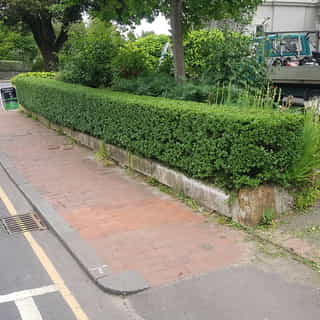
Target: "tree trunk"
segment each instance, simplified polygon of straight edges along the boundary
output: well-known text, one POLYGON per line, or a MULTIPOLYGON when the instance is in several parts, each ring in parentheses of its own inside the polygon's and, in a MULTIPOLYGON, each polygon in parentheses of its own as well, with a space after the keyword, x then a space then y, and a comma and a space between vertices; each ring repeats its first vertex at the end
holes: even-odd
POLYGON ((175 77, 177 82, 180 83, 184 80, 186 76, 185 71, 184 51, 183 42, 183 33, 182 20, 183 4, 183 0, 171 0, 171 7, 170 18, 171 30, 173 41, 173 51, 175 70, 175 77))
POLYGON ((31 21, 28 21, 35 40, 43 58, 45 71, 52 71, 57 70, 58 66, 58 53, 67 39, 67 26, 62 26, 60 34, 57 38, 53 28, 51 15, 43 14, 35 18, 31 21))
POLYGON ((43 58, 44 63, 44 67, 45 71, 50 72, 48 71, 53 71, 57 70, 58 66, 58 58, 56 53, 50 48, 40 48, 40 51, 43 58))

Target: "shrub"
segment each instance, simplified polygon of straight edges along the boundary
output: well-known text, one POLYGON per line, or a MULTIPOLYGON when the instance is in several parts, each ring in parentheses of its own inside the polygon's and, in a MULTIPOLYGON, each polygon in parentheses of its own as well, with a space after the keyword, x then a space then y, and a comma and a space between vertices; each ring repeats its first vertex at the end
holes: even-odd
POLYGON ((116 79, 113 84, 112 89, 118 91, 125 91, 130 93, 134 93, 140 95, 145 95, 159 97, 165 97, 169 95, 169 92, 175 88, 176 84, 175 80, 171 77, 166 74, 156 74, 152 73, 150 74, 143 75, 136 78, 128 79, 116 79))
POLYGON ((185 49, 186 70, 188 77, 195 79, 204 79, 212 83, 227 83, 231 82, 239 86, 243 86, 264 87, 268 82, 268 75, 266 65, 262 62, 258 62, 254 54, 252 47, 252 42, 251 38, 236 32, 227 31, 223 32, 217 29, 212 31, 206 30, 197 30, 189 33, 184 43, 185 49))
POLYGON ((68 82, 81 84, 93 87, 108 86, 112 80, 112 60, 116 55, 121 42, 120 36, 112 26, 105 26, 103 33, 99 24, 99 28, 94 25, 94 28, 87 30, 85 34, 77 32, 71 32, 70 37, 66 45, 65 50, 61 53, 59 57, 61 65, 61 72, 63 80, 68 82))
POLYGON ((169 36, 151 34, 132 41, 128 41, 126 45, 120 49, 119 54, 113 59, 114 71, 117 77, 124 78, 126 79, 136 77, 142 74, 152 73, 155 72, 170 73, 172 62, 172 57, 166 57, 160 67, 159 64, 162 51, 165 45, 169 40, 169 36))
POLYGON ((14 84, 15 85, 17 80, 23 78, 35 77, 40 78, 48 79, 52 79, 56 78, 57 74, 54 72, 29 72, 25 73, 21 73, 15 76, 11 79, 12 84, 14 84))
POLYGON ((113 84, 112 89, 118 91, 123 91, 140 95, 145 95, 157 97, 165 97, 180 100, 187 100, 201 102, 207 102, 209 93, 213 90, 211 86, 199 84, 196 84, 190 81, 181 84, 177 84, 174 78, 168 74, 162 73, 154 74, 156 73, 148 73, 150 74, 143 75, 136 78, 126 79, 116 79, 113 84))
POLYGON ((113 69, 116 75, 121 78, 130 78, 135 77, 145 72, 150 71, 151 67, 148 61, 148 55, 141 49, 137 47, 134 44, 130 43, 120 49, 118 54, 113 60, 113 69))
POLYGON ((36 43, 31 33, 32 32, 25 32, 19 31, 19 27, 14 30, 0 22, 0 60, 7 60, 22 61, 26 64, 29 65, 33 60, 37 54, 38 51, 36 43))
POLYGON ((187 100, 201 102, 206 102, 208 101, 208 97, 212 89, 210 86, 202 84, 197 84, 190 81, 188 81, 171 87, 171 88, 165 96, 169 98, 177 99, 182 100, 187 100))
POLYGON ((256 186, 263 183, 285 184, 286 173, 297 159, 300 148, 303 124, 303 116, 261 109, 229 108, 221 106, 210 106, 206 104, 134 95, 67 84, 54 80, 34 78, 19 78, 16 83, 19 101, 26 108, 43 116, 52 122, 101 138, 106 142, 126 149, 133 153, 157 160, 173 168, 179 169, 192 177, 203 179, 211 183, 219 183, 230 189, 246 186, 256 186))
POLYGON ((146 36, 138 38, 134 43, 137 47, 141 49, 147 55, 148 59, 148 63, 154 71, 158 71, 169 73, 172 65, 172 57, 167 56, 159 67, 160 58, 163 50, 167 42, 171 41, 170 40, 169 36, 163 35, 159 35, 151 34, 146 36))
POLYGON ((160 97, 164 97, 181 100, 187 100, 201 102, 208 102, 211 104, 222 104, 230 106, 234 105, 246 107, 273 107, 276 103, 275 99, 278 92, 270 87, 258 89, 249 87, 241 88, 230 83, 228 85, 224 84, 219 84, 211 85, 199 82, 188 80, 178 85, 172 76, 164 73, 149 73, 137 77, 128 79, 116 78, 113 83, 112 89, 118 91, 123 91, 133 93, 140 95, 144 95, 160 97))
POLYGON ((318 117, 312 112, 308 112, 305 118, 305 122, 302 137, 301 149, 298 156, 289 171, 288 175, 288 179, 291 184, 302 186, 314 181, 310 181, 310 177, 315 180, 319 179, 320 159, 320 125, 318 117))
MULTIPOLYGON (((161 53, 163 49, 166 44, 170 39, 169 36, 163 35, 162 35, 151 34, 146 36, 138 38, 135 42, 135 45, 139 48, 143 49, 145 53, 146 53, 151 56, 159 59, 161 57, 161 53)), ((158 60, 157 63, 158 65, 158 60)))

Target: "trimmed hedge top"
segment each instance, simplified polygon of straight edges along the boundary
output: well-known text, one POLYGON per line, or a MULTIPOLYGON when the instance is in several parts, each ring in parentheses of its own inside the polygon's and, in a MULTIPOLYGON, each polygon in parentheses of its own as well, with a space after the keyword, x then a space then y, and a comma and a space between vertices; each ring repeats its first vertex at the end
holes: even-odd
POLYGON ((237 189, 244 186, 255 186, 265 183, 285 185, 287 171, 294 162, 301 148, 303 117, 292 114, 263 109, 210 106, 206 104, 141 96, 85 87, 78 85, 67 84, 59 81, 39 78, 21 78, 16 80, 19 101, 26 108, 41 115, 50 121, 103 139, 107 143, 118 146, 145 157, 157 160, 173 168, 179 169, 192 177, 203 179, 211 183, 217 183, 229 189, 237 189))

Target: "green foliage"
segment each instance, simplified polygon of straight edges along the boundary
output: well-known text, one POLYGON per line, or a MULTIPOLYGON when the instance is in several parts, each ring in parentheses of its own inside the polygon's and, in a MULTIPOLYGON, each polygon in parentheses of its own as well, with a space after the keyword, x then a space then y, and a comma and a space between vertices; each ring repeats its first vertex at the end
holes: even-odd
POLYGON ((98 14, 108 19, 112 18, 122 24, 126 24, 139 23, 142 18, 146 18, 150 21, 161 12, 161 13, 170 18, 170 22, 172 27, 172 33, 174 48, 173 53, 175 57, 175 66, 181 66, 175 70, 176 81, 180 82, 181 78, 185 78, 183 54, 183 39, 185 34, 192 29, 197 29, 204 26, 208 21, 214 20, 231 19, 235 21, 249 21, 248 17, 253 13, 262 0, 231 0, 225 1, 219 0, 215 1, 207 0, 150 0, 110 1, 96 0, 91 2, 98 14))
MULTIPOLYGON (((129 78, 136 77, 144 73, 155 72, 160 70, 159 66, 159 62, 163 48, 169 40, 169 36, 161 35, 150 34, 133 41, 129 41, 126 45, 121 48, 118 55, 114 58, 113 62, 115 74, 121 78, 129 78)), ((165 66, 161 66, 161 70, 169 70, 167 60, 165 66)))
POLYGON ((19 72, 26 71, 27 69, 26 65, 21 61, 20 61, 1 60, 0 61, 0 71, 3 72, 19 72))
POLYGON ((223 32, 217 29, 212 31, 206 30, 197 30, 189 33, 185 41, 185 49, 186 71, 189 78, 198 79, 202 78, 211 83, 227 83, 231 82, 235 85, 245 87, 249 85, 253 87, 264 87, 268 82, 268 76, 266 67, 263 62, 258 62, 252 50, 251 38, 236 32, 227 31, 223 32))
POLYGON ((61 72, 63 80, 68 82, 77 83, 93 87, 108 86, 112 80, 112 60, 117 55, 121 40, 119 33, 115 31, 114 27, 110 25, 104 25, 100 22, 96 22, 87 30, 85 34, 77 32, 71 32, 69 35, 69 39, 64 50, 59 57, 61 62, 61 72))
MULTIPOLYGON (((139 38, 134 42, 137 47, 143 50, 143 52, 147 55, 148 59, 148 62, 152 69, 153 70, 155 71, 159 69, 159 62, 161 55, 163 49, 166 44, 166 43, 170 41, 169 37, 165 35, 160 35, 150 34, 139 38)), ((166 61, 162 64, 166 64, 166 68, 168 69, 167 63, 171 63, 172 65, 172 59, 168 60, 170 61, 166 61)), ((164 71, 163 68, 162 66, 162 71, 164 71)))
POLYGON ((305 120, 303 132, 301 139, 302 143, 300 144, 301 148, 299 151, 299 156, 293 164, 288 173, 288 179, 291 184, 300 185, 305 185, 309 183, 319 175, 318 171, 320 168, 320 126, 319 122, 318 117, 313 114, 313 112, 308 112, 305 116, 305 120))
POLYGON ((169 40, 169 36, 165 35, 162 35, 151 34, 138 38, 135 42, 135 43, 137 47, 142 49, 148 54, 156 58, 160 58, 162 50, 165 45, 169 40))
POLYGON ((128 43, 128 44, 120 49, 118 53, 113 60, 113 69, 116 75, 121 78, 129 78, 136 77, 139 75, 148 71, 150 71, 151 67, 148 63, 148 55, 141 49, 137 47, 132 43, 128 43))
POLYGON ((259 224, 262 226, 270 226, 274 225, 274 221, 276 214, 274 209, 273 208, 269 208, 265 210, 263 214, 261 223, 259 224))
POLYGON ((173 77, 163 73, 148 73, 150 74, 143 75, 136 78, 128 79, 116 79, 113 84, 112 89, 118 91, 124 91, 140 95, 144 95, 158 97, 163 97, 181 100, 188 100, 192 101, 205 102, 208 100, 208 96, 212 90, 212 86, 197 84, 190 81, 179 84, 176 83, 173 77))
MULTIPOLYGON (((44 59, 44 65, 46 70, 55 70, 58 62, 57 53, 62 49, 63 45, 67 39, 68 30, 71 24, 82 20, 82 13, 88 6, 89 2, 86 0, 81 1, 67 0, 40 0, 0 0, 0 22, 10 26, 21 27, 22 30, 31 32, 44 59)), ((23 38, 25 43, 26 38, 23 38)))
POLYGON ((145 95, 157 97, 164 97, 168 96, 170 91, 175 88, 176 84, 173 78, 165 74, 155 74, 151 73, 146 75, 140 76, 136 78, 130 79, 124 79, 116 78, 113 84, 112 89, 118 91, 124 91, 135 94, 140 95, 145 95))
POLYGON ((211 87, 207 85, 197 84, 190 81, 186 82, 183 82, 174 86, 171 87, 171 91, 170 89, 164 96, 175 99, 183 100, 187 100, 201 102, 206 102, 208 101, 208 97, 212 88, 211 87))
POLYGON ((312 206, 313 206, 320 197, 320 183, 319 178, 316 178, 315 181, 311 181, 309 184, 300 186, 297 189, 295 193, 295 206, 297 210, 302 211, 307 209, 312 206))
POLYGON ((30 78, 30 77, 34 78, 35 77, 45 79, 52 79, 56 78, 57 74, 53 72, 27 72, 25 73, 21 73, 17 75, 11 79, 11 83, 15 85, 17 80, 23 78, 30 78))
POLYGON ((144 95, 160 97, 164 97, 181 100, 187 100, 201 102, 207 102, 213 105, 220 105, 268 108, 275 106, 275 98, 277 94, 276 90, 269 87, 260 89, 250 87, 240 88, 230 83, 228 85, 220 84, 210 85, 188 80, 178 85, 174 80, 173 77, 162 73, 151 73, 139 76, 135 78, 125 79, 116 78, 113 83, 112 89, 118 91, 124 91, 140 95, 144 95))
POLYGON ((255 88, 247 86, 248 87, 242 88, 231 83, 225 84, 220 85, 219 83, 215 85, 210 87, 211 89, 209 94, 208 99, 209 104, 223 104, 231 106, 233 105, 238 106, 249 107, 266 108, 277 107, 276 97, 279 93, 278 89, 268 86, 265 88, 255 88))
MULTIPOLYGON (((229 19, 230 18, 236 21, 248 21, 247 17, 250 17, 262 0, 233 0, 223 1, 201 0, 185 0, 183 3, 183 10, 182 15, 184 31, 187 31, 193 28, 198 28, 202 26, 207 22, 213 20, 229 19)), ((95 0, 91 2, 97 14, 107 20, 114 19, 120 23, 127 24, 139 23, 142 18, 146 18, 151 20, 161 12, 162 13, 167 16, 171 11, 171 0, 139 0, 121 1, 117 0, 111 1, 95 0)), ((79 3, 83 2, 82 0, 78 0, 79 3)), ((72 0, 74 4, 77 0, 72 0)))
POLYGON ((235 189, 245 186, 255 186, 265 183, 284 184, 287 171, 296 160, 303 127, 303 118, 297 115, 262 109, 231 108, 198 103, 135 95, 90 88, 64 83, 54 80, 34 78, 21 78, 16 81, 19 102, 29 110, 37 113, 52 122, 101 138, 107 143, 122 147, 135 154, 159 161, 173 168, 183 171, 189 176, 224 185, 227 189, 235 189))
POLYGON ((100 142, 99 145, 99 149, 96 153, 95 155, 97 160, 104 160, 108 158, 108 156, 105 145, 103 142, 100 142))
MULTIPOLYGON (((207 68, 206 59, 210 56, 218 56, 221 52, 223 47, 224 39, 223 33, 217 29, 213 31, 206 30, 201 30, 191 31, 187 36, 184 42, 185 53, 186 71, 188 76, 193 79, 197 78, 201 78, 203 73, 207 68)), ((219 61, 215 62, 219 64, 219 61)))
POLYGON ((306 113, 305 116, 303 132, 301 138, 300 147, 298 151, 298 156, 289 169, 287 175, 287 180, 289 184, 295 186, 294 190, 296 208, 299 210, 304 210, 313 205, 320 197, 320 177, 319 173, 320 163, 320 125, 318 116, 311 110, 306 113))
POLYGON ((29 65, 33 60, 37 54, 37 49, 36 44, 33 38, 31 33, 25 32, 21 32, 17 29, 15 30, 8 27, 0 23, 0 60, 16 60, 23 61, 29 65))

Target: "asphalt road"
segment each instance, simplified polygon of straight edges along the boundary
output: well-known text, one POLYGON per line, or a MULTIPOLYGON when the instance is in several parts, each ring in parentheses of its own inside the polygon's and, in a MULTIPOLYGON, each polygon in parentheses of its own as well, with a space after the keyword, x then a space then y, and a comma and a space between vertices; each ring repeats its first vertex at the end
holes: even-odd
MULTIPOLYGON (((70 310, 39 261, 26 240, 23 235, 19 234, 15 235, 7 235, 3 229, 0 233, 0 250, 1 258, 0 266, 1 270, 0 277, 0 311, 1 319, 11 320, 20 318, 23 320, 32 319, 30 315, 40 313, 44 319, 68 319, 72 320, 76 319, 70 310), (25 312, 20 304, 23 300, 27 304, 25 312), (25 293, 25 300, 19 299, 19 294, 25 293), (42 289, 43 294, 37 295, 34 291, 39 290, 42 289)), ((1 201, 0 206, 0 217, 5 217, 10 215, 1 201)), ((38 316, 36 319, 42 319, 38 316)))
POLYGON ((300 284, 285 281, 279 274, 266 272, 251 266, 243 266, 217 271, 196 279, 181 282, 169 287, 159 288, 133 296, 131 302, 136 311, 145 319, 160 320, 214 320, 313 320, 320 319, 320 300, 319 289, 300 284))

